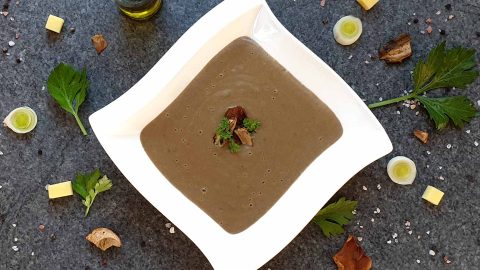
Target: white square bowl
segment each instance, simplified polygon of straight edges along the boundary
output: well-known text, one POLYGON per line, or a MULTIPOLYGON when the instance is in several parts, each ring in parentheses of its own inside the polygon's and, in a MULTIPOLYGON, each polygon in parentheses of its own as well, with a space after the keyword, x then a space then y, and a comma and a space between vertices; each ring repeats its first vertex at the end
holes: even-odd
POLYGON ((299 233, 318 211, 353 175, 369 164, 392 150, 391 142, 381 125, 367 107, 348 85, 327 65, 285 29, 275 17, 264 0, 226 0, 210 11, 186 32, 144 77, 121 97, 90 116, 90 123, 99 141, 113 161, 124 175, 145 198, 189 237, 201 250, 215 269, 257 269, 273 257, 299 233), (342 136, 316 159, 308 167, 266 214, 246 230, 237 234, 228 233, 170 183, 155 166, 144 151, 140 139, 141 130, 170 104, 185 88, 214 55, 235 39, 242 36, 247 36, 253 39, 292 74, 323 101, 334 113, 341 123, 343 130, 342 136))

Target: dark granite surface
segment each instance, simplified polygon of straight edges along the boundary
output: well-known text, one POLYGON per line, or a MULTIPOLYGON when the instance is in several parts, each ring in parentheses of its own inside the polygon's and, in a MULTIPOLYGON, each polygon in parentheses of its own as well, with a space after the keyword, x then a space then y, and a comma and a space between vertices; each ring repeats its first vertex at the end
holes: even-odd
MULTIPOLYGON (((146 22, 131 21, 118 13, 112 1, 50 1, 0 0, 2 4, 10 1, 9 16, 0 16, 0 47, 8 47, 8 41, 13 40, 17 44, 9 49, 10 55, 0 54, 0 119, 17 106, 30 105, 39 115, 38 126, 31 134, 19 136, 3 127, 0 131, 0 227, 0 269, 211 269, 209 263, 195 245, 178 228, 173 235, 164 225, 169 222, 137 192, 121 174, 105 153, 90 129, 88 138, 82 136, 74 120, 54 103, 44 88, 49 73, 60 60, 87 69, 91 84, 89 97, 80 110, 80 115, 89 129, 87 117, 122 94, 140 79, 193 23, 221 1, 217 0, 167 0, 158 15, 146 22), (114 189, 99 196, 88 218, 83 219, 83 207, 77 196, 48 201, 45 185, 72 178, 77 171, 87 171, 99 166, 114 182, 114 189), (123 248, 102 253, 85 241, 84 237, 92 229, 101 225, 117 231, 124 244, 123 248), (49 13, 65 18, 66 22, 62 34, 50 34, 43 28, 49 13), (97 55, 90 42, 90 36, 101 32, 109 42, 109 46, 102 55, 97 55), (45 225, 44 233, 38 230, 40 223, 45 225)), ((451 128, 437 132, 423 109, 411 109, 394 105, 373 111, 389 134, 394 146, 392 153, 367 167, 350 180, 333 198, 345 196, 359 201, 357 215, 347 231, 363 239, 361 243, 373 260, 375 269, 478 269, 480 265, 480 172, 479 147, 475 147, 474 140, 480 141, 480 122, 478 117, 462 130, 451 128), (385 168, 389 159, 397 154, 411 157, 417 163, 418 177, 412 186, 398 186, 388 179, 385 168), (433 207, 422 201, 421 196, 428 183, 446 192, 440 207, 433 207), (432 137, 425 146, 411 136, 413 128, 428 130, 432 137), (448 255, 453 264, 445 266, 442 257, 448 255), (411 236, 404 224, 406 220, 411 222, 411 236), (436 252, 435 256, 428 255, 430 248, 436 252), (397 233, 398 243, 391 237, 397 233), (380 213, 373 214, 378 206, 380 213)), ((269 2, 273 11, 289 30, 343 77, 361 97, 371 102, 396 96, 411 88, 410 72, 419 58, 424 58, 429 49, 444 39, 449 46, 458 45, 480 48, 480 38, 474 33, 480 29, 480 4, 477 0, 439 1, 383 1, 370 12, 365 12, 352 0, 328 0, 322 9, 318 0, 274 0, 269 2), (390 66, 368 56, 375 55, 380 45, 401 32, 412 34, 414 57, 402 65, 390 66), (342 15, 356 15, 363 20, 364 32, 359 41, 349 48, 335 44, 331 32, 334 24, 342 15), (427 27, 424 20, 432 17, 433 34, 420 34, 427 27), (448 2, 452 7, 450 12, 444 7, 448 2), (438 29, 444 29, 447 35, 440 35, 438 29), (410 23, 414 18, 418 18, 418 24, 410 23), (451 14, 455 16, 452 20, 445 20, 451 14)), ((336 269, 331 258, 343 244, 347 235, 327 240, 316 225, 310 223, 282 252, 265 265, 263 269, 336 269)), ((464 92, 473 100, 480 100, 480 79, 464 92)))

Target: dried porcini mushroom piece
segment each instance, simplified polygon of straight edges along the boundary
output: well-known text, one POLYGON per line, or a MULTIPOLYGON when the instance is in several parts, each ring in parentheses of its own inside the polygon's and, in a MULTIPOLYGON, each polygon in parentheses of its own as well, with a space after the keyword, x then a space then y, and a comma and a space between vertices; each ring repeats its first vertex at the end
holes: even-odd
POLYGON ((107 47, 108 46, 107 42, 103 36, 104 35, 98 34, 96 35, 94 35, 91 39, 92 43, 94 46, 97 52, 97 54, 101 54, 107 47))
POLYGON ((366 255, 363 249, 357 243, 354 236, 350 235, 346 241, 342 248, 333 258, 333 259, 337 266, 339 270, 368 270, 372 268, 372 261, 370 257, 366 255))
POLYGON ((414 130, 414 136, 424 143, 425 145, 428 141, 429 135, 427 132, 419 130, 414 130))
POLYGON ((228 119, 236 119, 237 123, 243 123, 243 121, 246 117, 246 113, 244 108, 240 106, 235 106, 237 107, 232 107, 227 109, 224 116, 228 119))
POLYGON ((86 237, 87 240, 92 243, 103 251, 104 251, 113 246, 117 247, 121 247, 121 241, 120 239, 114 232, 107 228, 96 228, 88 235, 86 237))
POLYGON ((242 144, 246 145, 253 146, 253 142, 252 138, 250 134, 246 128, 239 128, 235 130, 235 134, 237 135, 240 140, 242 144))
POLYGON ((229 122, 230 131, 233 132, 237 125, 237 118, 232 118, 234 119, 230 119, 228 120, 229 122))
POLYGON ((379 55, 380 59, 384 60, 388 63, 400 63, 404 60, 412 56, 411 39, 409 34, 404 33, 392 40, 391 40, 384 46, 379 50, 379 55))

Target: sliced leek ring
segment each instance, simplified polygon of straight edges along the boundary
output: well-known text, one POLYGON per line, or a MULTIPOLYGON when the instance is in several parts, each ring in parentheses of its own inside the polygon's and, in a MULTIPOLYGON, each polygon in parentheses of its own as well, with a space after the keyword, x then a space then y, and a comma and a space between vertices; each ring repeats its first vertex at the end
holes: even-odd
POLYGON ((345 16, 340 19, 335 25, 333 29, 334 38, 339 44, 344 45, 350 45, 357 41, 362 33, 362 24, 361 20, 353 16, 345 16))
POLYGON ((10 112, 4 120, 3 122, 5 126, 9 127, 13 131, 17 133, 22 134, 27 133, 31 131, 36 127, 37 121, 37 116, 34 110, 28 107, 19 107, 10 112))
POLYGON ((396 183, 402 185, 409 185, 413 183, 416 177, 416 167, 414 162, 410 159, 406 157, 402 156, 393 157, 389 162, 387 166, 387 172, 391 180, 396 183))

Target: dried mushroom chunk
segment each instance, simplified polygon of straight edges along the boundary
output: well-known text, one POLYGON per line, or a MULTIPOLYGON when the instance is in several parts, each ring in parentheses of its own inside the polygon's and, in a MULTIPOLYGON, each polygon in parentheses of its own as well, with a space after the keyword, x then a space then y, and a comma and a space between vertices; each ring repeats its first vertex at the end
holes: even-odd
POLYGON ((429 135, 427 132, 419 130, 414 130, 414 136, 424 143, 425 145, 428 141, 429 135))
POLYGON ((92 43, 94 46, 97 52, 97 54, 101 54, 107 47, 108 46, 107 42, 103 36, 104 35, 96 34, 98 35, 94 35, 91 39, 92 43))
POLYGON ((379 55, 380 59, 384 60, 388 63, 400 63, 404 60, 412 56, 411 39, 410 34, 401 34, 401 35, 390 41, 384 46, 379 50, 379 55))
POLYGON ((237 135, 240 140, 242 144, 246 145, 253 146, 253 141, 251 136, 250 135, 250 134, 246 128, 239 128, 235 130, 235 134, 237 135))
POLYGON ((92 243, 96 246, 103 251, 104 251, 113 246, 117 247, 121 247, 121 241, 120 239, 114 232, 107 228, 96 228, 88 235, 86 237, 87 240, 92 243))
POLYGON ((243 121, 246 117, 246 113, 244 108, 240 106, 238 106, 234 107, 228 108, 226 112, 225 113, 225 117, 228 119, 236 119, 237 123, 242 123, 243 121))
POLYGON ((350 235, 342 248, 333 258, 339 270, 368 270, 372 268, 372 261, 370 257, 366 255, 363 249, 357 243, 354 236, 350 235))

